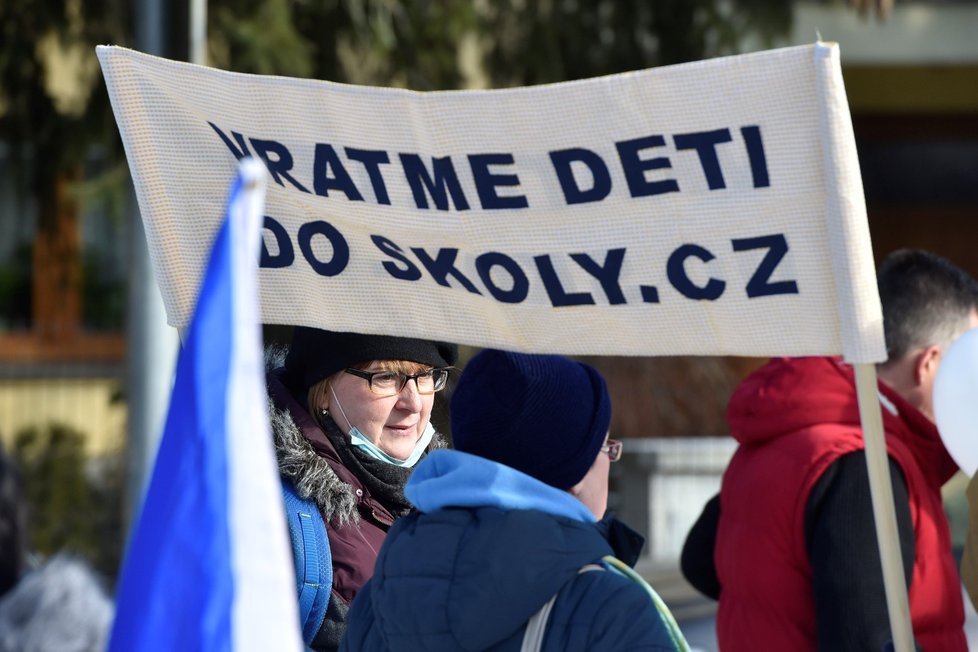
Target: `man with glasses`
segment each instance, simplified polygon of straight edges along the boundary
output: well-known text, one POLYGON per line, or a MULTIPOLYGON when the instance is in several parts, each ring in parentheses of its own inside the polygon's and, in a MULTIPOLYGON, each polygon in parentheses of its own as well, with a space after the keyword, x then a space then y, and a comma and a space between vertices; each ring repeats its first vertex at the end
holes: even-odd
POLYGON ((411 509, 402 491, 415 464, 431 450, 447 444, 430 423, 435 394, 444 388, 457 354, 455 345, 418 339, 351 333, 296 327, 284 365, 268 374, 272 422, 296 566, 297 589, 305 643, 315 650, 336 650, 345 629, 349 604, 373 571, 376 555, 392 523, 411 509))
POLYGON ((612 406, 604 380, 593 367, 560 356, 519 354, 488 349, 477 354, 466 366, 450 403, 454 450, 435 450, 417 465, 404 493, 418 510, 399 520, 392 528, 378 557, 374 575, 358 595, 349 613, 349 626, 341 650, 560 650, 687 650, 671 616, 648 585, 631 571, 643 542, 641 537, 606 514, 610 464, 621 458, 622 442, 607 438, 612 406))

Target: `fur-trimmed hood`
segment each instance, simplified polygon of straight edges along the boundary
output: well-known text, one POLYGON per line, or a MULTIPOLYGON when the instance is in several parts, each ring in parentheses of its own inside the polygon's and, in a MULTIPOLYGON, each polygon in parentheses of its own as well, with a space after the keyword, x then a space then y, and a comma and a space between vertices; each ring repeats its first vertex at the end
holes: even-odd
POLYGON ((341 524, 358 519, 355 504, 354 487, 341 480, 329 465, 303 436, 289 411, 277 408, 270 397, 268 407, 280 474, 292 481, 300 497, 313 500, 320 508, 327 522, 337 517, 341 524))
MULTIPOLYGON (((317 450, 303 434, 292 412, 302 410, 302 418, 312 419, 294 400, 290 408, 280 407, 270 391, 268 399, 268 410, 280 474, 291 481, 300 497, 313 500, 320 508, 326 521, 336 520, 341 524, 358 521, 359 517, 356 507, 357 500, 354 487, 339 476, 321 452, 317 450)), ((288 350, 280 346, 270 346, 265 349, 266 372, 271 374, 282 367, 288 350)), ((446 439, 436 431, 428 450, 447 447, 446 439)), ((336 456, 331 463, 342 464, 336 456)), ((330 420, 326 427, 336 427, 330 420)), ((275 381, 281 389, 285 389, 280 382, 275 381)), ((339 434, 338 429, 331 434, 339 434)))

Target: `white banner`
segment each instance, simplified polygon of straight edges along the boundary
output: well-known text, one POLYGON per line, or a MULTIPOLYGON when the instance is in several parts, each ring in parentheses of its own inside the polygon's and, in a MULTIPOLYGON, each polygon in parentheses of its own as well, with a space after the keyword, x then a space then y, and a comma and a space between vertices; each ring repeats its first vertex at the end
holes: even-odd
POLYGON ((352 331, 401 334, 517 350, 588 355, 792 355, 843 354, 850 363, 885 360, 881 314, 862 189, 837 45, 817 44, 551 85, 486 91, 418 92, 235 73, 166 60, 117 47, 98 47, 98 54, 130 165, 155 270, 171 325, 184 328, 193 310, 209 249, 222 219, 226 189, 241 156, 252 155, 265 161, 269 178, 260 279, 263 321, 352 331))

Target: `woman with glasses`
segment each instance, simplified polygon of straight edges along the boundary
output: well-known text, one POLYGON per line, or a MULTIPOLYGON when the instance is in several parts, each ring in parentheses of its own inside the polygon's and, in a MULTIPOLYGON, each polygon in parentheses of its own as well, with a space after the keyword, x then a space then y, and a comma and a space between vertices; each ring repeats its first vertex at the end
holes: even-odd
POLYGON ((377 553, 391 525, 411 509, 402 490, 416 463, 429 451, 447 445, 430 422, 435 395, 446 386, 450 367, 456 362, 457 348, 452 344, 409 338, 328 331, 297 326, 283 366, 270 372, 268 382, 274 434, 296 562, 297 584, 305 643, 315 650, 335 650, 345 630, 347 611, 355 595, 371 575, 377 553))
POLYGON ((524 354, 485 349, 466 365, 450 402, 454 450, 435 450, 418 464, 404 491, 417 510, 397 521, 384 542, 373 575, 354 600, 341 650, 360 651, 542 650, 549 652, 640 650, 670 652, 689 649, 670 614, 653 590, 633 570, 643 538, 606 514, 610 465, 621 457, 622 443, 608 438, 612 404, 603 377, 590 366, 561 356, 524 354))

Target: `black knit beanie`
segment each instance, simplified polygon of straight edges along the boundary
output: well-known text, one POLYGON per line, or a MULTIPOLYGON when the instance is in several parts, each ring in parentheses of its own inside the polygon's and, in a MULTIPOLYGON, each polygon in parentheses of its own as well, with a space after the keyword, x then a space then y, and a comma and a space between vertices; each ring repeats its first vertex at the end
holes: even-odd
POLYGON ((286 381, 294 393, 304 393, 315 384, 339 371, 359 364, 376 360, 406 360, 436 367, 452 366, 457 360, 457 348, 455 344, 411 338, 391 336, 329 331, 310 327, 296 326, 284 365, 286 381))
POLYGON ((514 468, 562 490, 571 488, 584 477, 594 462, 607 434, 611 416, 611 404, 605 381, 592 366, 557 355, 533 355, 486 349, 474 356, 466 366, 452 396, 450 414, 454 447, 461 451, 481 456, 514 468))

